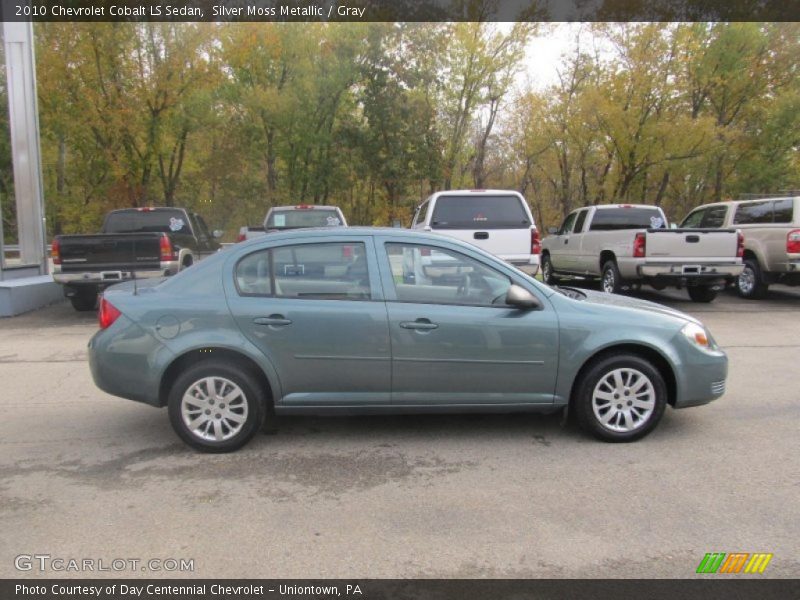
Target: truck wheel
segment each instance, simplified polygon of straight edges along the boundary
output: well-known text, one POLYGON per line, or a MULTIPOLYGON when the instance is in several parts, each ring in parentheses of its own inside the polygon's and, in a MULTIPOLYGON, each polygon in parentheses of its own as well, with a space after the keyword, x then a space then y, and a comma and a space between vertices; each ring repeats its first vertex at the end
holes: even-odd
POLYGON ((612 442, 628 442, 642 438, 654 429, 664 413, 667 402, 667 388, 662 376, 652 363, 634 354, 622 353, 608 356, 596 360, 581 377, 575 389, 571 404, 581 428, 602 440, 612 442))
POLYGON ((613 260, 608 260, 603 266, 602 270, 601 283, 602 291, 609 293, 621 293, 623 283, 616 262, 613 260))
POLYGON ((179 375, 172 386, 168 399, 168 413, 174 430, 182 440, 195 449, 205 452, 218 453, 235 451, 245 445, 264 424, 266 400, 264 392, 256 378, 249 372, 230 362, 221 360, 208 360, 196 364, 179 375))
POLYGON ((549 254, 544 254, 541 259, 541 264, 542 278, 545 283, 549 285, 556 285, 559 281, 554 275, 552 264, 549 254))
POLYGON ((710 286, 701 286, 691 286, 687 288, 688 294, 692 301, 707 303, 713 301, 717 295, 717 291, 710 286))
POLYGON ((70 297, 70 302, 75 310, 81 312, 85 312, 94 310, 97 302, 97 293, 79 293, 74 296, 70 297))
POLYGON ((740 275, 737 282, 737 287, 739 296, 746 299, 759 299, 764 297, 768 290, 768 284, 764 283, 762 276, 760 267, 756 259, 749 258, 744 261, 744 270, 740 275))

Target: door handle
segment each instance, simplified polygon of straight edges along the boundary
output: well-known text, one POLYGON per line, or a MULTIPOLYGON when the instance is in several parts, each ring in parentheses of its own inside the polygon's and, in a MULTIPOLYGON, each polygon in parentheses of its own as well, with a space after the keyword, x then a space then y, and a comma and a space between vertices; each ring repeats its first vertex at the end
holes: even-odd
POLYGON ((475 232, 473 238, 479 240, 485 240, 489 238, 489 236, 488 232, 475 232))
POLYGON ((438 324, 433 323, 426 319, 418 319, 415 321, 408 321, 400 322, 400 327, 406 329, 422 331, 427 331, 434 330, 438 328, 438 324))
POLYGON ((275 326, 284 326, 289 325, 293 322, 291 320, 286 318, 283 315, 275 314, 268 317, 258 317, 253 319, 253 323, 258 325, 275 326))
POLYGON ((568 244, 569 242, 569 238, 565 238, 564 240, 564 244, 568 244))

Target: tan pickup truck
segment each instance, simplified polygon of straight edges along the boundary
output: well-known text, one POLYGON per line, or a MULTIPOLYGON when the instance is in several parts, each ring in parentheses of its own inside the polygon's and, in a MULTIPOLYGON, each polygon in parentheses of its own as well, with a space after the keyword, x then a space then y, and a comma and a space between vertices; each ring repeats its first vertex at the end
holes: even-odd
POLYGON ((770 284, 779 283, 795 286, 800 285, 800 196, 767 198, 709 204, 698 207, 683 220, 681 228, 721 229, 734 227, 744 232, 745 242, 743 256, 744 268, 737 280, 737 286, 740 297, 754 299, 764 297, 770 284))
POLYGON ((600 278, 603 291, 617 293, 633 285, 648 284, 657 289, 663 289, 670 285, 680 288, 686 287, 690 298, 697 302, 711 302, 725 285, 738 277, 743 269, 742 261, 743 241, 741 233, 733 229, 686 229, 671 228, 661 208, 648 205, 615 204, 584 207, 571 212, 559 227, 549 229, 551 235, 543 240, 541 262, 542 276, 547 283, 556 283, 559 276, 600 278))

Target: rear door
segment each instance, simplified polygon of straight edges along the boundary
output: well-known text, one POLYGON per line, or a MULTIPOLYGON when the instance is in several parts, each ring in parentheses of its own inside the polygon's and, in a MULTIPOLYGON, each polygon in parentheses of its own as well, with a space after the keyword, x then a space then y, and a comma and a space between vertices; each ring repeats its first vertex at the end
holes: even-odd
POLYGON ((461 195, 443 195, 436 198, 430 222, 431 230, 472 243, 497 256, 526 255, 531 254, 531 228, 533 224, 521 197, 513 194, 494 194, 477 193, 461 195))
POLYGON ((559 342, 557 316, 545 297, 543 310, 524 311, 505 305, 504 299, 512 280, 507 273, 468 254, 443 245, 409 243, 407 238, 376 237, 387 301, 393 370, 392 404, 409 406, 549 404, 553 402, 559 342))
POLYGON ((386 311, 378 278, 371 237, 340 238, 336 236, 313 243, 283 243, 277 246, 255 250, 239 259, 233 268, 235 281, 229 287, 228 302, 232 313, 243 334, 266 355, 278 372, 283 394, 278 403, 287 406, 356 406, 389 404, 391 385, 390 350, 386 311))

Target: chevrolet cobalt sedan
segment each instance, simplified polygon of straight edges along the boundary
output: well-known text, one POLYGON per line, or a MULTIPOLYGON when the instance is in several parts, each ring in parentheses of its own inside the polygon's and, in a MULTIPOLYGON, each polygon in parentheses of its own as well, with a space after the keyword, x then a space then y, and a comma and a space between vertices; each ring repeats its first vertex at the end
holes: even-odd
POLYGON ((278 415, 361 414, 468 412, 550 412, 567 409, 584 429, 602 440, 622 442, 640 439, 655 428, 668 405, 679 409, 708 403, 724 394, 728 360, 705 327, 693 317, 657 304, 590 291, 548 287, 473 245, 435 234, 392 229, 352 228, 286 231, 236 245, 154 286, 127 282, 107 289, 99 307, 100 330, 88 344, 93 381, 105 392, 167 409, 173 429, 187 444, 201 451, 224 452, 238 449, 278 415))

